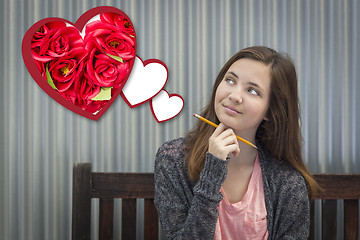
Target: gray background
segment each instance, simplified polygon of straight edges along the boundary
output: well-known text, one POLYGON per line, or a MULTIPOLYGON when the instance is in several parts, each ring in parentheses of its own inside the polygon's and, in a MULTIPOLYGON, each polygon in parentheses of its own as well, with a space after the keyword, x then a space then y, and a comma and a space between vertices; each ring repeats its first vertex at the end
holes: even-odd
MULTIPOLYGON (((192 114, 198 112, 207 102, 216 74, 228 58, 240 49, 252 45, 265 45, 287 53, 294 59, 298 73, 302 114, 302 130, 304 141, 304 158, 312 173, 360 173, 360 130, 358 126, 360 114, 360 86, 359 79, 360 3, 356 1, 301 1, 197 1, 136 0, 120 1, 61 0, 0 0, 0 6, 0 115, 0 239, 69 239, 71 235, 71 216, 72 166, 74 162, 92 162, 94 171, 153 171, 154 156, 158 148, 164 141, 184 135, 195 124, 192 114), (133 109, 119 96, 107 112, 96 122, 77 115, 58 104, 43 92, 31 77, 23 62, 21 51, 22 38, 30 26, 43 18, 58 17, 74 22, 86 11, 97 6, 113 6, 122 10, 131 18, 137 34, 138 46, 137 54, 144 60, 154 58, 161 60, 168 66, 169 78, 165 88, 170 93, 180 94, 185 102, 184 110, 175 118, 163 123, 157 123, 147 103, 133 109)), ((93 221, 93 235, 95 239, 98 233, 97 224, 93 221)), ((119 228, 114 231, 118 239, 119 228)), ((116 224, 120 221, 116 216, 116 224)))

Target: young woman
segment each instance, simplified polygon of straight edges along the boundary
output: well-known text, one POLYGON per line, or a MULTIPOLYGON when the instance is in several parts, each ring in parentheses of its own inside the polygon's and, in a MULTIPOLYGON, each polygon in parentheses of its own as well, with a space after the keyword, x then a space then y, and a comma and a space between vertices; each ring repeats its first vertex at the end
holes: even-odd
POLYGON ((308 239, 310 220, 309 197, 320 189, 304 164, 301 154, 302 141, 299 123, 299 106, 296 71, 291 59, 267 47, 256 46, 241 50, 228 60, 217 76, 209 104, 204 108, 200 115, 219 125, 217 129, 199 120, 194 128, 185 137, 166 142, 158 151, 155 162, 155 202, 161 223, 163 239, 308 239), (255 144, 257 149, 237 140, 237 135, 255 144))

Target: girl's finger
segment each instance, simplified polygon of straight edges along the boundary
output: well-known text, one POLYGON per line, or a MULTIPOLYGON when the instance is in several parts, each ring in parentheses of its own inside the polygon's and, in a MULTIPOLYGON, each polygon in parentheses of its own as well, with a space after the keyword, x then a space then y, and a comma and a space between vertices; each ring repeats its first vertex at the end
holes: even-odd
POLYGON ((234 132, 231 128, 229 128, 225 130, 221 133, 220 133, 218 137, 221 139, 224 139, 230 137, 236 139, 236 136, 234 132))
MULTIPOLYGON (((233 134, 231 134, 226 137, 222 139, 221 140, 222 144, 225 146, 227 146, 233 144, 238 145, 238 142, 236 136, 233 134)), ((219 138, 221 137, 220 135, 219 138)))
POLYGON ((240 152, 240 148, 239 148, 238 144, 233 144, 231 145, 230 145, 226 147, 229 155, 231 152, 236 158, 240 152))
POLYGON ((224 125, 225 124, 220 123, 213 133, 213 136, 216 137, 218 136, 228 128, 224 125))

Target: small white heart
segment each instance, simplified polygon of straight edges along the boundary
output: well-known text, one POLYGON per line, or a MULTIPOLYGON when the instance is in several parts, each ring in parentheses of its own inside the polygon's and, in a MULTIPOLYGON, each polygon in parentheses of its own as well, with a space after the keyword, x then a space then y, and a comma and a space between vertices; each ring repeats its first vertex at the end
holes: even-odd
POLYGON ((127 104, 132 108, 136 107, 144 103, 152 98, 160 92, 166 84, 168 75, 168 71, 166 65, 159 60, 155 59, 150 59, 143 62, 137 55, 136 57, 133 68, 129 77, 124 87, 123 87, 121 95, 127 104))
POLYGON ((161 90, 161 92, 153 98, 151 99, 150 104, 152 112, 154 116, 158 122, 163 122, 171 119, 178 115, 182 110, 184 105, 184 101, 180 95, 174 94, 169 95, 166 90, 161 90))

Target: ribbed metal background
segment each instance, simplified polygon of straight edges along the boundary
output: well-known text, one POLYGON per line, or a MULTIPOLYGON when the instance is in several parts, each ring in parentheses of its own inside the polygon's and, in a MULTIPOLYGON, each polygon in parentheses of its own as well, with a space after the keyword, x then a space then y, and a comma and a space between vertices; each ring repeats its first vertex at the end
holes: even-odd
MULTIPOLYGON (((360 3, 356 1, 327 0, 319 1, 214 1, 202 1, 130 0, 126 1, 54 0, 0 0, 0 115, 0 239, 69 239, 71 235, 71 214, 72 166, 74 162, 92 162, 94 171, 152 171, 156 150, 164 141, 184 135, 194 123, 192 113, 200 111, 207 101, 217 73, 228 58, 239 49, 252 45, 266 45, 282 52, 287 52, 295 61, 299 77, 304 145, 304 156, 311 172, 335 172, 360 173, 360 130, 358 126, 360 117, 359 49, 360 33, 360 3), (77 115, 66 109, 47 96, 32 79, 23 62, 21 51, 22 38, 29 27, 43 18, 58 17, 75 22, 80 15, 93 7, 109 5, 121 9, 130 17, 135 27, 138 43, 138 55, 143 59, 158 58, 168 66, 169 78, 165 88, 168 92, 180 94, 185 102, 184 108, 178 117, 160 124, 153 117, 148 103, 131 110, 120 96, 107 112, 96 122, 77 115)), ((93 237, 97 236, 97 225, 93 222, 93 237)))

